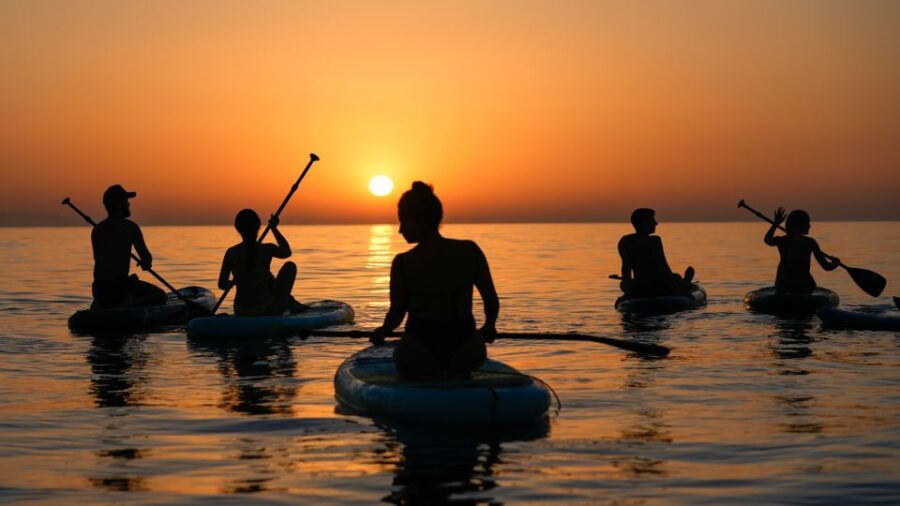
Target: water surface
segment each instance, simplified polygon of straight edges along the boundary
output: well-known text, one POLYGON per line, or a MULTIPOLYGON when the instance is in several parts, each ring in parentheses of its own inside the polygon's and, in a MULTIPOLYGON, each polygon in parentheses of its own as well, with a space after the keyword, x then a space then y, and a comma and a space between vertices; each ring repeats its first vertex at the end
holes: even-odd
MULTIPOLYGON (((575 331, 664 344, 674 351, 667 359, 649 359, 597 344, 499 341, 489 348, 490 355, 550 383, 562 399, 562 410, 540 426, 500 431, 450 431, 398 425, 345 414, 334 401, 332 377, 341 360, 367 345, 356 340, 276 338, 238 345, 193 342, 178 330, 106 338, 72 335, 65 325, 69 314, 88 305, 91 264, 88 228, 0 228, 0 499, 81 502, 348 502, 407 501, 661 503, 900 502, 900 332, 827 331, 814 319, 783 319, 745 313, 740 300, 747 291, 771 284, 778 253, 762 244, 765 224, 662 224, 668 259, 675 269, 694 264, 711 300, 704 310, 671 316, 629 320, 611 310, 618 286, 606 277, 619 269, 615 242, 630 227, 610 224, 446 225, 445 236, 476 239, 488 256, 502 302, 499 330, 541 332, 575 331)), ((374 328, 386 310, 389 265, 393 255, 408 248, 391 224, 371 226, 284 226, 301 273, 294 292, 301 300, 336 298, 354 305, 358 327, 374 328)), ((222 254, 238 238, 230 227, 145 227, 157 270, 175 284, 214 287, 222 254)), ((812 235, 848 264, 876 270, 895 282, 900 279, 900 223, 815 223, 812 235)), ((900 292, 890 281, 885 298, 871 299, 855 287, 843 271, 828 273, 813 268, 818 283, 839 292, 844 306, 891 313, 890 295, 900 292)))

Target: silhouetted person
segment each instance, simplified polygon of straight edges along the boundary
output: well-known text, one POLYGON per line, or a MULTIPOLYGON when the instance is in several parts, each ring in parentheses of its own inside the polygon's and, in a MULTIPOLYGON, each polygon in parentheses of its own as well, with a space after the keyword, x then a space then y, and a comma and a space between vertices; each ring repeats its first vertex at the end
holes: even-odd
POLYGON ((775 284, 776 293, 811 294, 817 286, 810 272, 810 258, 813 254, 823 270, 830 271, 839 267, 841 261, 835 257, 830 258, 823 253, 815 240, 807 235, 811 227, 810 216, 804 210, 794 210, 787 216, 786 223, 784 207, 778 207, 775 211, 772 225, 764 237, 764 242, 770 246, 777 247, 780 255, 780 259, 777 269, 775 284), (786 235, 778 236, 774 235, 778 225, 785 222, 786 235))
POLYGON ((431 186, 417 180, 398 202, 400 233, 408 243, 417 244, 411 250, 397 255, 392 262, 390 284, 390 308, 381 327, 376 330, 372 342, 382 342, 385 335, 397 328, 408 313, 404 335, 394 352, 394 359, 398 370, 403 377, 414 379, 454 378, 467 376, 484 362, 486 355, 485 340, 492 341, 496 336, 495 326, 499 311, 499 301, 485 256, 474 241, 443 238, 438 229, 443 216, 442 205, 431 186), (484 304, 485 321, 479 333, 476 329, 472 310, 473 286, 478 289, 484 304))
POLYGON ((107 218, 101 221, 93 228, 91 236, 94 260, 94 281, 92 287, 93 298, 92 309, 106 309, 118 307, 144 306, 165 304, 167 299, 166 293, 155 285, 139 280, 136 274, 130 274, 131 249, 134 248, 140 260, 138 264, 144 271, 152 267, 152 257, 145 243, 139 226, 127 218, 131 215, 129 199, 136 196, 136 192, 128 192, 120 185, 112 185, 103 193, 103 202, 108 214, 107 218))
POLYGON ((622 237, 617 246, 622 261, 621 274, 622 280, 620 286, 626 295, 638 297, 651 297, 685 293, 691 289, 694 270, 690 265, 686 270, 684 277, 673 273, 666 260, 661 238, 651 234, 655 232, 657 223, 654 209, 640 208, 632 212, 631 222, 637 232, 622 237))
POLYGON ((278 229, 279 219, 273 215, 270 220, 271 231, 276 240, 277 244, 268 243, 258 244, 257 239, 261 222, 256 212, 250 209, 243 209, 236 215, 234 226, 242 237, 242 241, 228 249, 224 256, 217 286, 223 291, 236 284, 236 293, 234 301, 234 311, 236 316, 259 316, 282 315, 285 311, 298 312, 304 310, 306 306, 296 301, 291 295, 297 274, 297 268, 295 262, 284 262, 276 277, 271 274, 270 267, 273 258, 288 258, 293 254, 288 242, 278 229))

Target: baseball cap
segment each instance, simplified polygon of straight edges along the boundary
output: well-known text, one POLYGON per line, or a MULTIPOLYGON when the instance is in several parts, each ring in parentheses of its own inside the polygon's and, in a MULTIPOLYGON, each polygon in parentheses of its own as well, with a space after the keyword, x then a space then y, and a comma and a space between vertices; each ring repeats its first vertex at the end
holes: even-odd
POLYGON ((120 185, 116 184, 109 187, 103 194, 103 202, 104 206, 112 206, 124 200, 132 198, 136 196, 136 192, 128 192, 120 185))

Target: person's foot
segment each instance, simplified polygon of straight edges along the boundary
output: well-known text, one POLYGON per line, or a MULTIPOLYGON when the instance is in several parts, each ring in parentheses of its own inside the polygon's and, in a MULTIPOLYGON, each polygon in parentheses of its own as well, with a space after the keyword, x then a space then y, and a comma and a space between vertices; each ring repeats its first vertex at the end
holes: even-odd
POLYGON ((307 305, 303 304, 292 298, 289 304, 288 310, 292 314, 301 313, 309 310, 311 308, 307 305))
POLYGON ((695 274, 695 270, 692 266, 688 266, 686 270, 684 275, 684 279, 685 283, 689 284, 691 283, 693 279, 695 274))

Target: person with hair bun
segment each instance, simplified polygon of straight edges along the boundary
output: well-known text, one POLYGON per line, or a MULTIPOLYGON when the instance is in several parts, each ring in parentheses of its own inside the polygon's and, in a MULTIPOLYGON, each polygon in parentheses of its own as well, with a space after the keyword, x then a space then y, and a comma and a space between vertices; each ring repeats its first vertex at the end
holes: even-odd
POLYGON ((392 262, 390 280, 390 306, 382 326, 375 330, 372 342, 378 344, 407 317, 404 335, 394 351, 394 361, 401 376, 410 379, 455 379, 467 377, 486 360, 485 342, 492 342, 496 336, 495 326, 499 311, 499 302, 486 257, 474 241, 444 238, 438 230, 443 216, 442 205, 430 185, 416 180, 398 201, 399 231, 407 242, 415 245, 411 250, 397 255, 392 262), (473 287, 477 288, 482 298, 485 318, 482 328, 477 331, 473 311, 473 287))
POLYGON ((297 268, 294 262, 285 262, 275 277, 269 270, 273 258, 288 258, 293 254, 290 245, 278 229, 279 219, 273 215, 270 219, 270 229, 278 244, 257 242, 261 221, 256 212, 251 209, 244 209, 236 214, 234 225, 242 238, 241 242, 228 249, 224 256, 217 286, 222 290, 228 290, 232 285, 236 286, 236 293, 234 301, 234 311, 236 316, 280 316, 287 310, 293 313, 305 310, 306 306, 296 301, 291 294, 297 275, 297 268))
POLYGON ((811 227, 810 215, 805 210, 793 210, 785 219, 785 211, 783 207, 778 207, 775 211, 772 225, 764 237, 764 242, 769 246, 778 248, 780 259, 777 269, 775 284, 776 293, 812 294, 816 287, 816 283, 810 272, 811 265, 810 258, 813 254, 821 267, 828 272, 838 268, 841 262, 837 257, 829 257, 824 254, 815 240, 807 235, 811 227), (775 236, 775 231, 782 222, 785 222, 786 235, 775 236))

